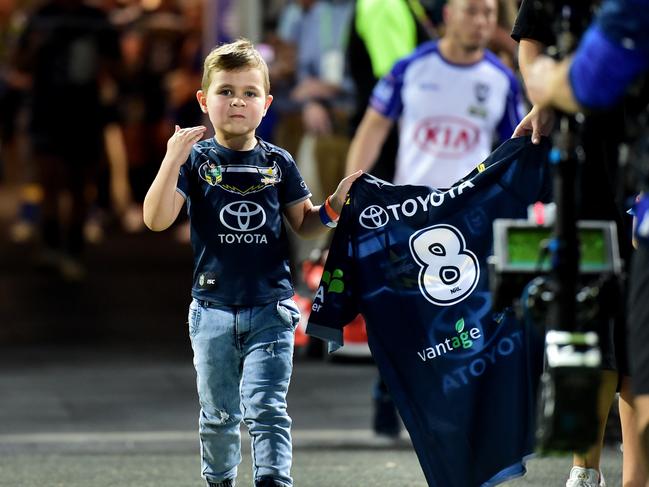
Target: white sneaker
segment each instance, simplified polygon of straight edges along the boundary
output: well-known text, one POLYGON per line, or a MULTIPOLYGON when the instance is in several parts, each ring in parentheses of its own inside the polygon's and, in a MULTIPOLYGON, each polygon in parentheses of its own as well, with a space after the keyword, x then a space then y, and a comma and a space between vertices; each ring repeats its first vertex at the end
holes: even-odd
POLYGON ((606 487, 606 483, 602 474, 594 469, 574 466, 571 469, 569 478, 566 482, 566 487, 606 487))

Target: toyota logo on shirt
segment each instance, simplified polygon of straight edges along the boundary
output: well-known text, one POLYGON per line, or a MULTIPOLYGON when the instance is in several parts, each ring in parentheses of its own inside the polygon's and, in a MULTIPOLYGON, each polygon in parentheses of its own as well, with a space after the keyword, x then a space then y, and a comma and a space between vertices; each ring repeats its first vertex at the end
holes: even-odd
POLYGON ((385 209, 377 205, 371 205, 363 210, 359 216, 359 221, 360 225, 367 229, 377 229, 386 225, 389 220, 389 216, 385 209))
POLYGON ((266 214, 262 207, 257 203, 250 201, 238 201, 229 204, 222 208, 220 215, 220 220, 224 226, 231 230, 245 232, 249 232, 258 229, 264 225, 266 221, 266 214))

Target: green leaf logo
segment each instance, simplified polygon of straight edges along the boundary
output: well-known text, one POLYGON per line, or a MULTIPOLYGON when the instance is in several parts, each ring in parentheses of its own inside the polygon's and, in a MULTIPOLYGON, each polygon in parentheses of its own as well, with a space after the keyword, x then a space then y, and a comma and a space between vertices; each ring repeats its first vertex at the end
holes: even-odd
POLYGON ((461 318, 456 322, 455 326, 456 332, 459 333, 463 331, 464 327, 464 320, 465 319, 461 318))
POLYGON ((329 271, 325 270, 322 275, 321 279, 325 284, 329 284, 329 283, 331 279, 331 275, 329 271))

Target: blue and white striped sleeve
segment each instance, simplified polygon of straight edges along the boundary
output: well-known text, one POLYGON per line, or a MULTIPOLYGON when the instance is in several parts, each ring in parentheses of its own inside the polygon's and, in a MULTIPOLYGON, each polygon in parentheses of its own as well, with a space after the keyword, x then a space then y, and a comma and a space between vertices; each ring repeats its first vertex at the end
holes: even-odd
POLYGON ((393 120, 398 120, 403 110, 402 90, 405 70, 408 64, 407 60, 403 60, 396 63, 392 70, 377 83, 372 93, 370 100, 370 106, 384 116, 393 120))

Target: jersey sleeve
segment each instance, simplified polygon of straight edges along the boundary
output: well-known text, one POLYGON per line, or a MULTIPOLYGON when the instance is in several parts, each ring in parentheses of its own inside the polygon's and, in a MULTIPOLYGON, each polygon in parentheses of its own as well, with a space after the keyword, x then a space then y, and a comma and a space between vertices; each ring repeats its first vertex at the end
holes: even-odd
POLYGON ((282 208, 288 207, 303 201, 311 196, 308 186, 302 177, 297 167, 295 162, 288 152, 282 151, 280 156, 282 160, 280 166, 282 171, 281 182, 279 186, 279 203, 282 208))
POLYGON ((522 39, 530 39, 538 41, 547 46, 555 44, 555 36, 552 29, 552 19, 548 18, 543 9, 536 8, 536 0, 522 0, 512 31, 511 37, 518 42, 522 39))
POLYGON ((403 110, 402 89, 404 76, 407 65, 407 60, 402 60, 397 62, 391 71, 385 76, 379 80, 372 93, 370 100, 370 106, 384 116, 396 121, 400 116, 403 110))
POLYGON ((354 253, 353 249, 351 204, 347 203, 343 211, 330 248, 321 281, 313 300, 312 309, 306 331, 310 335, 328 341, 330 353, 343 346, 343 328, 358 315, 358 300, 354 290, 354 253))
POLYGON ((180 167, 178 179, 176 187, 176 191, 179 192, 187 201, 189 194, 189 186, 190 176, 193 158, 193 153, 184 164, 180 167))
POLYGON ((649 0, 609 0, 603 4, 597 21, 587 32, 583 38, 576 53, 569 72, 570 81, 576 100, 583 106, 594 109, 610 107, 621 97, 628 85, 649 68, 649 0))

